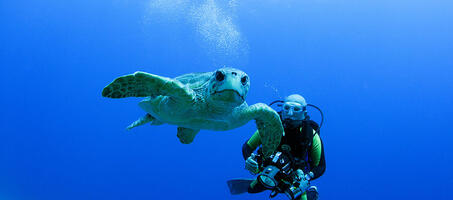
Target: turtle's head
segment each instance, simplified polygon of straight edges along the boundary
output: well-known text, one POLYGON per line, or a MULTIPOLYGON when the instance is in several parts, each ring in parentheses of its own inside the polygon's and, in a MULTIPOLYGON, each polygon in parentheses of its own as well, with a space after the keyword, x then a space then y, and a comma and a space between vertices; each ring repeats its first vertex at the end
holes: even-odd
POLYGON ((248 92, 250 85, 249 77, 246 73, 240 70, 232 68, 222 68, 215 71, 212 75, 209 82, 209 86, 207 89, 208 95, 208 100, 217 103, 223 104, 227 106, 235 107, 240 105, 244 102, 248 92))

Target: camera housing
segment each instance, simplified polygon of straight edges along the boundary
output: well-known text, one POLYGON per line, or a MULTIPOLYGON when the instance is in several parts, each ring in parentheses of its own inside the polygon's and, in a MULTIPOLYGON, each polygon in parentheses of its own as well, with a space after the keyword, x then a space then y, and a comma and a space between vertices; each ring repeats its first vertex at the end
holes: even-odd
POLYGON ((274 189, 280 184, 281 180, 292 181, 293 164, 292 160, 288 154, 280 151, 277 151, 267 159, 263 160, 262 168, 262 172, 258 175, 257 179, 262 185, 268 189, 274 189))

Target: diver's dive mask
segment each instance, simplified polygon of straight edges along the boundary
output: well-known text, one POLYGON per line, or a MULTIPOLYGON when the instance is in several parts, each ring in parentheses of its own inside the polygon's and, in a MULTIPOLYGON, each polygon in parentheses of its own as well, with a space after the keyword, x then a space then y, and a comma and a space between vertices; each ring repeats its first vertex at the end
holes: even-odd
POLYGON ((297 128, 301 126, 304 120, 310 119, 307 112, 307 106, 313 107, 319 111, 321 116, 321 121, 316 131, 319 132, 319 130, 322 126, 324 121, 324 117, 323 113, 320 108, 312 104, 307 104, 304 98, 296 93, 285 98, 285 100, 275 100, 268 105, 271 106, 276 103, 280 103, 276 105, 282 108, 280 112, 282 119, 282 125, 286 128, 297 128))
POLYGON ((282 121, 283 125, 287 128, 295 128, 300 126, 307 115, 307 111, 306 106, 303 105, 297 102, 285 102, 282 106, 282 121))

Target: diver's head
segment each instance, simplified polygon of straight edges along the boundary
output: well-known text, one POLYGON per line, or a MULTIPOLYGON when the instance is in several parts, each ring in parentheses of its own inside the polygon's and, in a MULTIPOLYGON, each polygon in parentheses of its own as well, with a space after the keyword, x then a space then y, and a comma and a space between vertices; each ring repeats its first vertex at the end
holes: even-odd
POLYGON ((282 117, 283 125, 286 127, 296 127, 301 125, 303 120, 307 117, 307 112, 306 108, 307 104, 305 100, 301 95, 297 94, 293 94, 286 97, 282 106, 282 117))
POLYGON ((221 104, 225 106, 235 107, 242 104, 245 100, 250 86, 249 78, 247 74, 240 70, 232 68, 222 68, 215 71, 211 77, 209 84, 208 91, 208 100, 217 104, 221 104))

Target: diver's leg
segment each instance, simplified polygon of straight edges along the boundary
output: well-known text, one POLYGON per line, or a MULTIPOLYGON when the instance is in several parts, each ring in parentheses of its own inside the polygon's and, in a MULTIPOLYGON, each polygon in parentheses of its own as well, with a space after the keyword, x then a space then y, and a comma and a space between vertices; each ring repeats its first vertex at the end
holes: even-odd
POLYGON ((266 190, 266 188, 260 183, 255 179, 249 186, 248 191, 248 193, 258 193, 266 190))
POLYGON ((311 188, 310 186, 306 192, 307 200, 318 200, 319 193, 318 192, 316 186, 311 186, 311 188))
POLYGON ((298 199, 299 200, 307 200, 307 193, 305 193, 301 195, 298 199))

